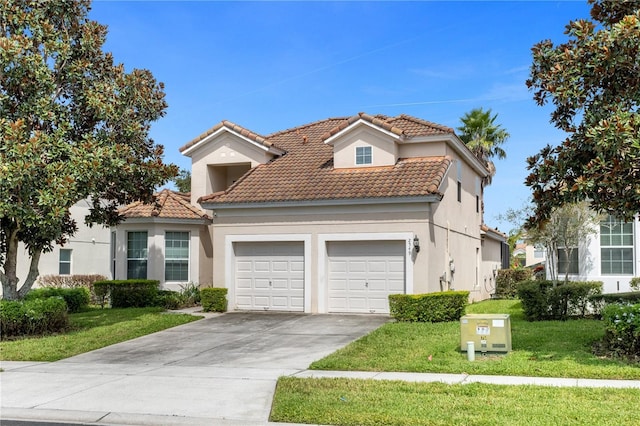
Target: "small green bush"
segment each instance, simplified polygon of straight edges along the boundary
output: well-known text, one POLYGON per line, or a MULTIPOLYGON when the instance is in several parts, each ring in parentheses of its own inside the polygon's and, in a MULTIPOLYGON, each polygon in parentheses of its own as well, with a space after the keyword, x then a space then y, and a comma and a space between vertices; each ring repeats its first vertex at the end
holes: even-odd
POLYGON ((156 296, 156 301, 155 305, 170 310, 180 309, 183 305, 183 299, 181 296, 181 294, 175 291, 167 290, 159 290, 156 296))
POLYGON ((521 301, 526 319, 530 321, 553 320, 565 320, 571 317, 585 317, 591 315, 596 315, 600 314, 601 304, 594 298, 602 292, 602 282, 561 282, 554 285, 554 281, 544 280, 530 280, 518 284, 518 296, 521 301))
POLYGON ((68 288, 56 288, 51 287, 47 288, 32 289, 26 296, 24 300, 32 300, 53 297, 61 297, 65 300, 69 313, 75 313, 80 312, 88 308, 90 300, 90 293, 88 289, 84 287, 68 288))
POLYGON ((593 301, 600 301, 606 304, 615 303, 640 303, 640 291, 633 291, 635 292, 615 293, 609 293, 605 294, 595 295, 592 298, 593 301))
POLYGON ((423 294, 397 294, 389 295, 389 303, 391 316, 398 321, 405 322, 434 322, 457 321, 464 315, 466 307, 468 303, 469 291, 448 291, 444 292, 423 294))
POLYGON ((200 294, 202 307, 204 312, 226 312, 227 308, 227 296, 228 288, 218 288, 210 287, 208 288, 204 288, 200 290, 200 294))
POLYGON ((495 297, 499 299, 513 299, 517 298, 517 287, 518 283, 532 279, 532 269, 518 268, 516 269, 507 269, 499 270, 496 279, 496 284, 495 297))
POLYGON ((111 307, 116 308, 141 307, 148 307, 155 306, 157 302, 157 298, 159 281, 155 280, 113 280, 109 281, 99 281, 94 283, 94 287, 96 294, 101 298, 103 306, 107 298, 110 299, 111 307))
POLYGON ((610 355, 616 357, 629 358, 633 360, 640 360, 640 304, 609 304, 603 310, 603 319, 605 326, 605 335, 602 342, 602 348, 610 355))
POLYGON ((37 298, 32 300, 20 301, 12 301, 0 300, 0 332, 3 337, 25 336, 32 335, 39 335, 61 331, 68 327, 68 323, 67 305, 63 298, 59 297, 49 297, 47 298, 37 298))
POLYGON ((635 277, 630 280, 630 286, 631 290, 636 292, 640 292, 640 277, 635 277))
POLYGON ((97 281, 102 281, 107 280, 107 277, 102 275, 96 274, 83 275, 79 274, 74 274, 72 275, 44 275, 39 277, 37 281, 39 287, 54 288, 73 288, 84 287, 88 289, 90 294, 91 303, 99 303, 99 298, 95 295, 94 284, 97 281))

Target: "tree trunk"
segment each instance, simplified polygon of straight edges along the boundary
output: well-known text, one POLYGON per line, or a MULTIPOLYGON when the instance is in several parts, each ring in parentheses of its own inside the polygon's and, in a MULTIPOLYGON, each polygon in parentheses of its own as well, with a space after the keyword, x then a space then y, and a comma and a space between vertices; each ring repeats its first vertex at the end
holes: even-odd
POLYGON ((35 282, 39 274, 38 267, 39 261, 41 254, 41 250, 35 251, 31 257, 31 262, 28 274, 22 286, 18 289, 19 279, 17 275, 17 260, 19 241, 17 235, 17 228, 7 233, 7 251, 4 266, 4 271, 0 271, 0 279, 3 291, 2 297, 7 300, 15 300, 22 299, 29 291, 35 282))

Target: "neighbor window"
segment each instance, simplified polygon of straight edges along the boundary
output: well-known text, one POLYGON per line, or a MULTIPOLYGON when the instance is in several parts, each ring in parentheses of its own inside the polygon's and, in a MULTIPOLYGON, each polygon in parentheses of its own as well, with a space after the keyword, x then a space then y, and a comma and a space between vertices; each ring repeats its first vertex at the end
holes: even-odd
POLYGON ((71 257, 72 249, 60 249, 59 258, 59 275, 71 275, 71 257))
POLYGON ((534 248, 534 258, 539 259, 544 258, 544 247, 537 245, 535 245, 534 248))
POLYGON ((558 265, 558 274, 566 274, 568 268, 568 273, 576 275, 579 273, 579 266, 578 247, 571 249, 559 248, 557 252, 558 260, 557 267, 558 265), (568 252, 569 255, 567 260, 565 252, 568 252))
POLYGON ((127 279, 147 279, 147 260, 148 256, 147 241, 147 232, 127 232, 127 279))
POLYGON ((188 281, 189 277, 189 232, 166 232, 165 237, 165 281, 188 281))
POLYGON ((356 147, 356 165, 372 164, 372 149, 369 145, 365 147, 356 147))
POLYGON ((634 238, 633 233, 633 222, 626 223, 621 221, 610 215, 605 220, 600 223, 601 268, 602 275, 633 275, 633 242, 634 238))

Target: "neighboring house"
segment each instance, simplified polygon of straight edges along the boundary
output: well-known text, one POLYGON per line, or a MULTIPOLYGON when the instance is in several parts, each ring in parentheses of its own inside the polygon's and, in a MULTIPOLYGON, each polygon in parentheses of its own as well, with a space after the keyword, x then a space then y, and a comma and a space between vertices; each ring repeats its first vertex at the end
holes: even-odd
POLYGON ((482 180, 489 172, 450 128, 405 115, 391 117, 361 113, 353 117, 327 119, 263 136, 225 120, 179 149, 192 160, 190 201, 185 194, 162 191, 156 206, 129 205, 121 211, 127 220, 115 229, 115 278, 143 277, 159 279, 166 288, 188 281, 228 288, 229 309, 294 311, 320 313, 335 312, 388 313, 387 295, 394 293, 425 293, 451 289, 470 291, 472 301, 489 297, 496 271, 503 266, 505 236, 483 224, 482 180))
MULTIPOLYGON (((603 293, 630 292, 630 279, 640 274, 640 223, 637 216, 633 221, 625 223, 612 216, 607 216, 601 220, 597 233, 570 252, 571 260, 566 263, 562 247, 554 254, 558 270, 558 278, 562 280, 568 267, 570 280, 603 281, 603 293)), ((547 269, 547 277, 551 277, 551 271, 547 269)))
MULTIPOLYGON (((53 251, 41 254, 39 265, 40 276, 49 275, 80 275, 99 274, 109 278, 112 277, 109 263, 111 242, 109 228, 100 225, 88 226, 84 223, 84 219, 89 213, 90 205, 86 200, 82 200, 70 208, 71 217, 77 222, 78 231, 64 245, 54 244, 53 251)), ((19 249, 17 270, 19 278, 24 279, 28 273, 31 260, 25 247, 22 243, 19 249)))

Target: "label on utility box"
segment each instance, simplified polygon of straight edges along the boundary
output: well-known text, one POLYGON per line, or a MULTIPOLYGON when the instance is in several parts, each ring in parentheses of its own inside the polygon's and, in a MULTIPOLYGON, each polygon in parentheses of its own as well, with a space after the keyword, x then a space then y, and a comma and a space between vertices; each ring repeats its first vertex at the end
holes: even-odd
POLYGON ((487 325, 477 325, 476 330, 476 334, 481 335, 490 335, 490 327, 487 325))
POLYGON ((495 327, 499 327, 504 328, 505 324, 505 321, 502 319, 495 319, 493 320, 492 321, 492 326, 495 327))

